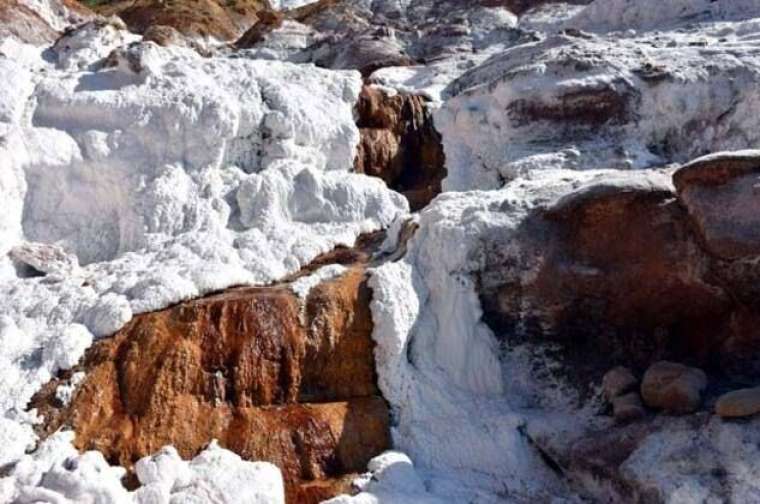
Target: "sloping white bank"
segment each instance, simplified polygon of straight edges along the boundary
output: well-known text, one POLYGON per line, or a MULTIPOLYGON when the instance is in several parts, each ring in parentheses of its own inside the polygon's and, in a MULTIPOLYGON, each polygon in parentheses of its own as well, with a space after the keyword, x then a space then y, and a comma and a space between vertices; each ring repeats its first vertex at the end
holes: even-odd
POLYGON ((594 172, 546 171, 515 181, 499 191, 442 194, 420 214, 419 227, 402 260, 375 268, 370 281, 379 384, 393 411, 393 439, 395 448, 409 454, 417 469, 405 456, 389 454, 377 459, 370 468, 376 475, 365 483, 364 493, 352 500, 344 497, 335 502, 480 502, 536 502, 573 494, 540 457, 523 430, 534 415, 546 424, 554 424, 554 435, 562 437, 563 431, 578 432, 591 423, 590 413, 578 407, 573 391, 539 376, 543 362, 517 352, 504 356, 488 327, 480 320, 482 312, 477 292, 477 276, 484 269, 487 243, 507 243, 529 213, 551 203, 578 184, 601 174, 594 172))
MULTIPOLYGON (((0 259, 0 435, 0 466, 17 462, 36 441, 32 429, 35 414, 24 411, 32 395, 59 370, 73 366, 95 338, 111 334, 137 314, 237 284, 265 284, 278 279, 339 244, 351 245, 359 234, 384 227, 409 209, 404 198, 386 188, 381 180, 351 173, 358 136, 352 113, 360 88, 359 73, 326 71, 310 66, 219 57, 203 58, 189 50, 137 43, 106 52, 100 45, 126 41, 109 24, 68 35, 76 44, 59 43, 60 59, 49 53, 31 65, 0 56, 0 73, 5 84, 0 91, 0 259)), ((2 482, 2 501, 30 495, 36 484, 78 502, 85 483, 73 476, 50 487, 49 480, 58 476, 17 466, 2 482)), ((61 470, 69 458, 58 457, 51 472, 61 470)), ((232 477, 226 491, 240 490, 232 477)), ((121 497, 103 497, 104 502, 121 502, 121 497)), ((79 473, 85 480, 99 469, 79 473)))
MULTIPOLYGON (((757 50, 757 38, 760 33, 760 10, 750 9, 752 1, 732 9, 731 22, 716 14, 708 23, 710 10, 703 12, 697 24, 684 22, 670 30, 639 33, 635 31, 597 35, 570 30, 561 34, 542 34, 541 40, 512 47, 459 77, 445 91, 446 101, 435 117, 436 128, 442 133, 449 177, 444 181, 444 190, 492 189, 519 174, 542 169, 637 169, 682 162, 715 151, 744 149, 760 142, 760 118, 754 111, 760 102, 760 61, 757 50), (747 19, 733 19, 742 13, 747 19)), ((577 28, 583 16, 608 15, 622 5, 653 16, 661 12, 660 6, 645 2, 614 2, 596 1, 566 24, 577 28)), ((711 6, 728 9, 730 2, 713 2, 711 6)), ((659 2, 674 9, 677 2, 659 2)))

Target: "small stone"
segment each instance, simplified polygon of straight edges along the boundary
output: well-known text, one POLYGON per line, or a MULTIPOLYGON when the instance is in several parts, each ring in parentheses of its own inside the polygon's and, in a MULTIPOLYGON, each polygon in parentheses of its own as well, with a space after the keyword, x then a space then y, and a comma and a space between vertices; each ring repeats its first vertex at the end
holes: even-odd
POLYGON ((615 398, 635 389, 638 381, 633 374, 627 367, 619 366, 612 369, 605 374, 602 380, 602 393, 605 399, 610 402, 615 398))
POLYGON ((707 378, 703 370, 686 366, 682 364, 665 361, 661 361, 651 365, 644 375, 641 386, 641 395, 646 405, 656 409, 663 409, 666 413, 677 414, 684 414, 694 412, 701 405, 701 395, 707 384, 707 378))
POLYGON ((716 403, 715 410, 718 415, 724 418, 728 418, 745 417, 760 413, 760 387, 741 389, 729 392, 721 396, 716 403))
POLYGON ((629 393, 616 397, 612 401, 614 419, 620 422, 626 422, 642 418, 646 413, 640 398, 638 392, 629 392, 629 393))

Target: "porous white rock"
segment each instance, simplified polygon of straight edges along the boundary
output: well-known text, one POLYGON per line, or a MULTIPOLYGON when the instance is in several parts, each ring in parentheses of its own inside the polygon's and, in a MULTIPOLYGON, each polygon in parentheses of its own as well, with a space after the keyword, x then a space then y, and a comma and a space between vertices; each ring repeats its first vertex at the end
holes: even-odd
POLYGON ((279 470, 275 465, 265 462, 245 462, 237 455, 220 447, 214 440, 209 447, 189 462, 183 461, 173 447, 166 447, 153 456, 144 458, 136 463, 135 470, 143 486, 135 494, 135 502, 142 504, 168 502, 217 502, 221 504, 284 504, 285 500, 283 480, 279 470), (155 500, 156 496, 163 499, 155 500))
POLYGON ((340 496, 328 501, 324 504, 374 504, 384 502, 391 502, 401 504, 442 504, 448 500, 436 496, 428 492, 423 480, 416 471, 410 458, 403 453, 391 451, 386 452, 371 460, 368 465, 368 472, 353 483, 360 488, 360 492, 354 496, 340 496))

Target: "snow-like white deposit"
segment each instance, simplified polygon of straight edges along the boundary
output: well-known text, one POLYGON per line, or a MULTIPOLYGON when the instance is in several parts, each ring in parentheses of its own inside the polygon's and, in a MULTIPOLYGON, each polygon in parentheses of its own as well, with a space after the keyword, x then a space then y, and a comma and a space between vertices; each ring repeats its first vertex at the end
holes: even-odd
POLYGON ((760 101, 760 61, 757 57, 756 38, 760 31, 758 19, 693 25, 674 31, 628 36, 567 33, 547 36, 540 41, 514 46, 458 78, 446 90, 449 98, 435 116, 435 124, 443 136, 449 177, 443 182, 445 190, 492 189, 521 173, 548 168, 575 169, 646 168, 684 161, 713 151, 742 149, 760 142, 758 116, 754 113, 760 101))
POLYGON ((749 17, 760 15, 760 3, 756 0, 670 0, 666 1, 656 0, 595 0, 586 8, 581 10, 573 17, 566 21, 566 25, 586 30, 600 31, 627 30, 646 30, 671 28, 680 23, 720 19, 745 19, 749 17))
POLYGON ((340 264, 333 264, 321 267, 312 273, 306 276, 300 278, 291 283, 289 287, 299 298, 303 300, 307 299, 309 294, 312 289, 321 283, 327 281, 334 279, 342 275, 348 269, 340 264))
MULTIPOLYGON (((572 394, 535 373, 533 357, 517 352, 504 356, 488 327, 480 320, 481 310, 476 288, 476 276, 484 267, 484 244, 493 239, 506 244, 528 212, 550 204, 582 182, 608 175, 612 172, 579 172, 546 170, 516 181, 497 191, 442 194, 420 214, 419 227, 403 259, 374 269, 369 283, 373 291, 372 307, 379 385, 393 409, 393 446, 411 455, 419 473, 424 477, 429 498, 459 495, 464 500, 477 495, 476 502, 498 502, 506 494, 519 503, 572 494, 540 458, 523 431, 529 419, 538 414, 570 431, 581 429, 589 414, 577 409, 572 394)), ((417 489, 399 498, 398 502, 418 502, 417 489)), ((370 502, 360 495, 356 502, 370 502)))
POLYGON ((272 8, 280 10, 286 10, 295 8, 303 6, 314 2, 317 0, 269 0, 272 8))
MULTIPOLYGON (((0 442, 0 465, 13 464, 34 444, 34 412, 24 411, 32 395, 59 370, 73 366, 95 338, 112 334, 137 314, 238 284, 267 284, 295 272, 316 256, 340 245, 351 245, 359 234, 385 227, 409 209, 403 197, 387 189, 381 180, 351 173, 358 136, 352 113, 360 88, 359 73, 321 70, 312 66, 221 57, 203 58, 190 50, 136 42, 112 23, 92 23, 66 36, 54 49, 32 65, 0 55, 0 70, 5 84, 0 91, 0 193, 5 208, 0 217, 0 346, 0 442)), ((69 492, 55 485, 46 491, 69 492)))
POLYGON ((121 481, 127 471, 123 468, 110 466, 99 452, 91 451, 80 454, 72 446, 73 432, 55 433, 32 454, 23 456, 16 464, 12 478, 0 478, 0 501, 24 504, 47 502, 63 504, 84 502, 152 504, 163 503, 212 502, 222 504, 244 503, 255 504, 285 504, 283 481, 278 468, 270 463, 244 461, 232 452, 220 448, 215 442, 189 462, 182 460, 174 448, 167 447, 152 456, 141 459, 135 465, 135 471, 142 486, 135 492, 127 492, 121 481))

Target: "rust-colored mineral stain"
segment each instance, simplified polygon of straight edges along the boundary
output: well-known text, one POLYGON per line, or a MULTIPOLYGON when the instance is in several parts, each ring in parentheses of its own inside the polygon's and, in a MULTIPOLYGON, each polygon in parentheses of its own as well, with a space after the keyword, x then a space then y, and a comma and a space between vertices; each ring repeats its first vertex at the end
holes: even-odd
POLYGON ((377 388, 374 368, 370 296, 363 267, 354 266, 339 278, 314 287, 304 304, 287 287, 239 288, 137 317, 113 337, 96 343, 88 352, 81 367, 88 373, 68 407, 56 407, 54 381, 35 397, 32 406, 39 408, 47 420, 42 435, 67 425, 75 431, 78 450, 99 449, 111 462, 127 466, 171 443, 185 459, 197 455, 213 438, 246 459, 272 461, 282 470, 289 502, 315 502, 347 490, 346 475, 364 471, 369 460, 389 447, 388 409, 377 388))
POLYGON ((359 128, 361 137, 355 162, 355 171, 381 178, 390 187, 404 194, 409 201, 412 210, 419 210, 428 204, 441 190, 441 184, 446 175, 445 158, 440 135, 435 129, 424 96, 400 93, 390 97, 378 88, 366 86, 362 90, 357 107, 359 128))

